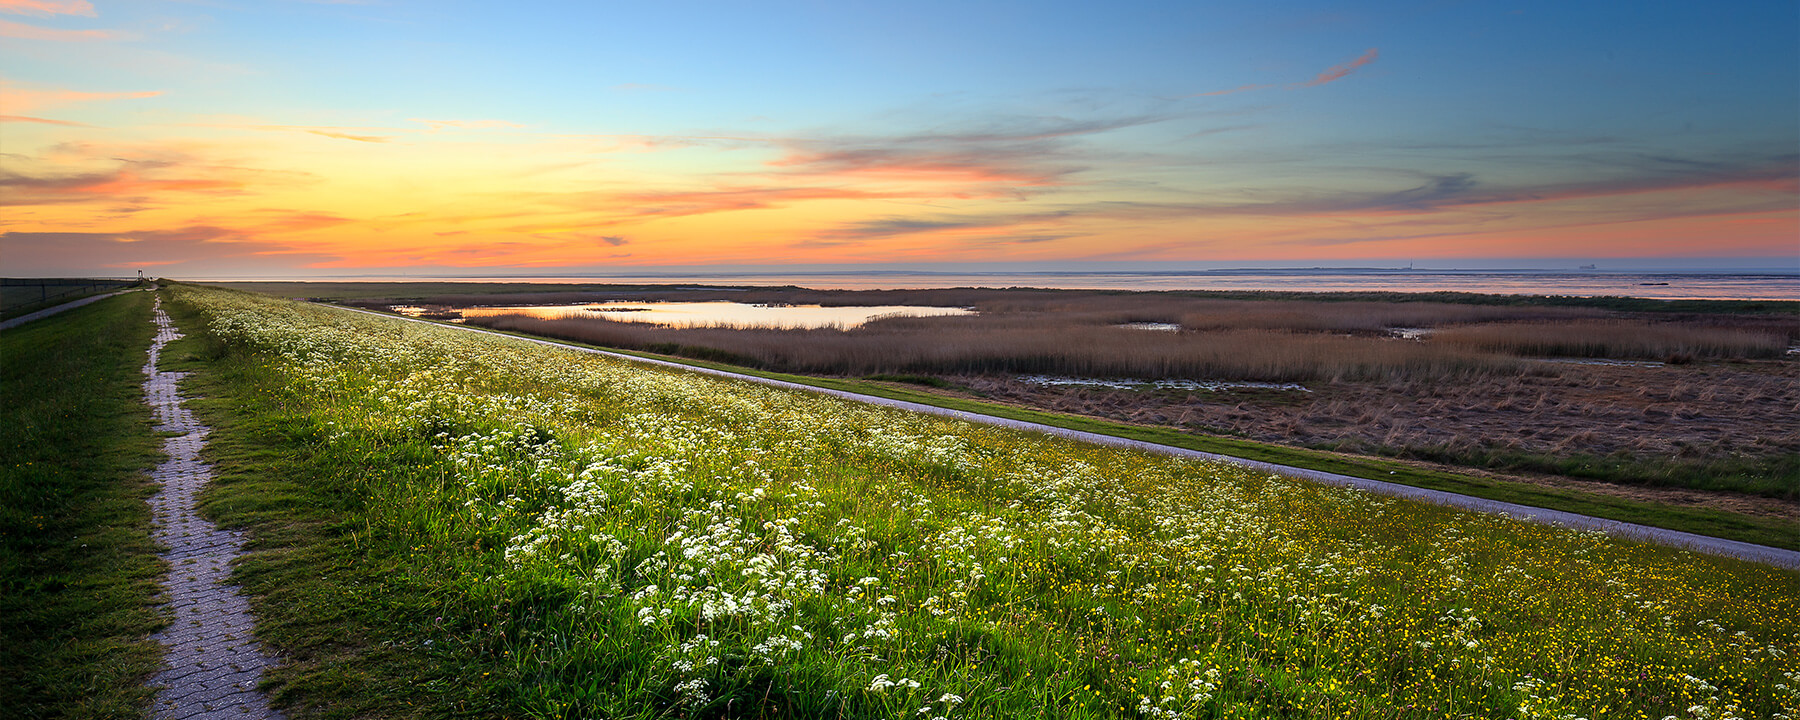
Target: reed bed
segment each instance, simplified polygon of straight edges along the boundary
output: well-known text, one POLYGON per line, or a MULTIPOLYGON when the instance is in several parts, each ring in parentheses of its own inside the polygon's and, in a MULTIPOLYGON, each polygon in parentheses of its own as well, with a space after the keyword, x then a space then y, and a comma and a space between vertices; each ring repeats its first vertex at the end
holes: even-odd
POLYGON ((1500 352, 1513 355, 1621 359, 1666 360, 1780 358, 1788 351, 1789 338, 1782 333, 1711 327, 1702 327, 1637 320, 1580 320, 1561 323, 1509 323, 1447 328, 1434 332, 1431 344, 1481 351, 1500 352))
POLYGON ((1098 325, 1050 325, 1055 319, 1016 315, 995 319, 955 318, 894 318, 849 331, 832 329, 792 330, 745 328, 672 328, 600 319, 545 320, 509 315, 469 319, 470 324, 598 345, 667 353, 793 372, 856 375, 931 373, 935 374, 1034 373, 1090 377, 1181 378, 1283 382, 1425 378, 1437 380, 1519 370, 1518 361, 1476 351, 1371 338, 1268 330, 1229 330, 1199 333, 1157 333, 1098 325))
POLYGON ((1293 481, 1223 465, 1186 462, 679 373, 487 336, 235 294, 181 288, 175 300, 250 378, 232 397, 260 408, 282 452, 259 455, 296 479, 294 492, 336 512, 316 546, 263 554, 244 569, 271 615, 365 622, 367 648, 330 657, 331 668, 283 668, 284 697, 359 692, 352 668, 403 652, 413 667, 446 667, 414 695, 419 716, 582 718, 818 717, 971 720, 977 718, 1612 719, 1793 717, 1799 715, 1800 577, 1794 573, 1293 481), (265 564, 326 556, 334 565, 292 573, 302 589, 270 582, 265 564), (329 585, 337 567, 381 568, 341 587, 329 585))
MULTIPOLYGON (((680 289, 622 291, 604 296, 569 292, 506 296, 508 304, 593 301, 598 299, 713 300, 774 304, 957 306, 977 310, 971 316, 883 318, 854 329, 794 330, 720 327, 670 328, 602 319, 539 320, 506 316, 468 319, 473 324, 610 346, 668 353, 783 371, 852 375, 908 373, 939 374, 1019 373, 1282 382, 1423 380, 1429 381, 1530 372, 1517 358, 1527 356, 1670 360, 1776 358, 1800 335, 1800 318, 1777 315, 1631 315, 1589 307, 1521 306, 1421 302, 1229 299, 1182 294, 1007 289, 833 291, 776 288, 724 290, 680 289), (1180 332, 1148 332, 1120 327, 1132 323, 1177 324, 1180 332), (1394 331, 1401 328, 1426 330, 1425 342, 1395 342, 1394 331)), ((429 303, 446 308, 496 302, 495 296, 432 297, 429 303)))

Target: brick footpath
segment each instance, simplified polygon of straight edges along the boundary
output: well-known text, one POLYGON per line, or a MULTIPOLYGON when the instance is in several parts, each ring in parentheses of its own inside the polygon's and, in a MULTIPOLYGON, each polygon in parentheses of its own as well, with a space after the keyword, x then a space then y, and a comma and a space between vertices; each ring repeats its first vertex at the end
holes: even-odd
POLYGON ((159 720, 279 719, 284 716, 269 707, 266 697, 256 689, 264 668, 273 662, 255 638, 248 603, 229 582, 230 564, 242 551, 242 534, 219 529, 197 514, 196 497, 212 476, 211 467, 198 458, 210 429, 200 424, 184 406, 176 384, 187 374, 157 371, 161 351, 167 343, 182 336, 162 309, 159 297, 153 318, 159 328, 144 369, 146 397, 156 416, 159 432, 182 433, 164 441, 168 460, 151 472, 161 489, 150 501, 154 514, 155 540, 169 550, 163 555, 172 569, 163 582, 173 623, 154 637, 166 647, 163 669, 149 681, 158 690, 151 715, 159 720))

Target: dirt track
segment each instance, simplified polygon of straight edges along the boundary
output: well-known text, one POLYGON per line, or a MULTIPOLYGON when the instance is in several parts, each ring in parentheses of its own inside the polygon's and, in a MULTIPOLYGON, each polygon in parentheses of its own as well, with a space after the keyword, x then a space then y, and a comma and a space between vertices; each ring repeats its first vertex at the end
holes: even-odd
POLYGON ((161 371, 157 368, 163 346, 181 336, 161 307, 159 297, 153 318, 159 328, 144 368, 146 398, 156 415, 158 432, 179 433, 164 441, 168 459, 151 473, 160 490, 152 499, 156 541, 169 549, 163 556, 172 569, 163 584, 173 623, 153 637, 166 647, 163 669, 149 681, 158 690, 151 714, 160 720, 266 720, 282 718, 258 689, 264 667, 273 662, 253 635, 254 621, 247 602, 229 582, 230 565, 241 553, 243 541, 239 533, 220 529, 197 514, 197 496, 212 476, 211 466, 198 458, 211 429, 199 423, 184 406, 177 384, 187 373, 161 371))

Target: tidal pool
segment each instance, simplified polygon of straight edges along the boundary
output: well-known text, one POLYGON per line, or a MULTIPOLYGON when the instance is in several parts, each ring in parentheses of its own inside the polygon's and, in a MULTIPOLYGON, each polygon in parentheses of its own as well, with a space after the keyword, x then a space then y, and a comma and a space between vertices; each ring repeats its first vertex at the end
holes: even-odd
POLYGON ((802 329, 834 327, 849 329, 881 317, 904 316, 922 317, 933 316, 969 315, 975 312, 966 308, 919 306, 864 306, 772 305, 740 303, 727 301, 693 302, 641 302, 616 301, 610 302, 555 306, 469 307, 459 309, 464 318, 500 315, 523 315, 543 319, 600 318, 616 321, 648 323, 674 327, 704 327, 715 326, 802 329))

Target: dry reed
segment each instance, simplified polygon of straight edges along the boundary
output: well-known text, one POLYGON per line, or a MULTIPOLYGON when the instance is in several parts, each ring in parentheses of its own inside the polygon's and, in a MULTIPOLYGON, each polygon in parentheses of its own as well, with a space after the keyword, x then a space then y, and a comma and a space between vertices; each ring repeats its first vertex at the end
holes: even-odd
POLYGON ((1776 333, 1629 320, 1583 320, 1558 324, 1536 323, 1491 324, 1442 329, 1432 336, 1431 343, 1481 351, 1503 352, 1514 355, 1663 360, 1703 358, 1740 359, 1781 357, 1787 350, 1788 337, 1776 333))
POLYGON ((785 330, 738 328, 672 328, 599 319, 542 320, 521 316, 495 316, 469 320, 482 326, 603 345, 685 355, 794 372, 857 375, 892 373, 1038 373, 1092 377, 1179 378, 1284 382, 1330 380, 1440 379, 1518 369, 1516 362, 1480 352, 1376 338, 1265 330, 1228 330, 1200 333, 1159 333, 1090 325, 1032 325, 1030 319, 1016 316, 984 323, 968 318, 895 318, 853 330, 785 330))

